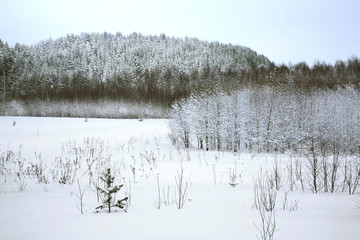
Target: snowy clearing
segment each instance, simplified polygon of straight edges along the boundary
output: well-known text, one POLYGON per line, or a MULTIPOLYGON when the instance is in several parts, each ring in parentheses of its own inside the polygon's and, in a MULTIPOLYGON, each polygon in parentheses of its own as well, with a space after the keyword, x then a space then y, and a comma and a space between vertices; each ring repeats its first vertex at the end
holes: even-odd
POLYGON ((60 118, 0 117, 0 239, 117 239, 207 239, 261 239, 257 227, 260 223, 259 211, 254 207, 254 183, 259 174, 263 176, 272 171, 276 161, 281 177, 280 186, 276 193, 276 202, 274 210, 276 217, 276 229, 273 239, 323 239, 332 240, 339 239, 356 240, 360 238, 360 227, 359 190, 350 196, 338 180, 338 189, 333 193, 321 191, 315 195, 307 185, 302 192, 299 182, 294 182, 292 192, 289 188, 287 167, 293 156, 273 154, 254 154, 244 150, 237 153, 178 149, 172 145, 168 137, 168 120, 133 120, 60 118), (127 212, 121 209, 113 209, 111 214, 102 209, 98 214, 95 209, 99 204, 96 189, 101 174, 107 167, 111 169, 116 184, 125 184, 116 195, 117 199, 128 196, 127 212), (187 182, 184 197, 180 199, 177 185, 180 173, 183 173, 183 188, 187 182), (80 214, 79 187, 84 191, 82 206, 85 214, 80 214), (178 209, 181 200, 183 205, 178 209))

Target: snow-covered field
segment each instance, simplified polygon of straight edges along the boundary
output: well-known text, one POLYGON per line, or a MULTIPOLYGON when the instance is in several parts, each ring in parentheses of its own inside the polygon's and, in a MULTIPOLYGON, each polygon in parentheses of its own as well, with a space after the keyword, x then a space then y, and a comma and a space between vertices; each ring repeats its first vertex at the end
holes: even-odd
POLYGON ((350 195, 340 190, 333 193, 312 193, 307 186, 303 192, 298 183, 294 185, 294 190, 290 191, 287 184, 286 168, 291 156, 271 154, 253 154, 244 150, 239 153, 219 152, 207 152, 195 149, 177 149, 168 138, 168 120, 126 120, 90 119, 52 118, 0 117, 0 239, 157 239, 256 239, 259 234, 256 228, 260 223, 259 211, 254 208, 254 181, 259 174, 272 171, 275 160, 279 163, 279 168, 282 175, 282 186, 277 192, 277 198, 275 207, 276 225, 275 239, 297 239, 356 240, 360 239, 360 209, 357 205, 359 194, 350 195), (99 181, 99 174, 107 168, 111 168, 116 184, 125 184, 115 197, 120 198, 127 194, 130 198, 126 212, 120 209, 108 213, 104 210, 97 213, 95 209, 98 205, 95 183, 99 181), (183 184, 188 184, 183 208, 177 209, 178 191, 176 182, 182 170, 184 175, 183 184), (83 200, 84 214, 79 213, 79 186, 84 191, 83 200))

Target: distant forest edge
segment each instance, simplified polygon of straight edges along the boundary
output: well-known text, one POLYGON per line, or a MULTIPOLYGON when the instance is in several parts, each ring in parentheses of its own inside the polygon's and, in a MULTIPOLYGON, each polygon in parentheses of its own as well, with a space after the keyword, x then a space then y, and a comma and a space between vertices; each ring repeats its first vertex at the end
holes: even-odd
POLYGON ((126 36, 119 33, 115 35, 106 33, 100 34, 92 34, 71 35, 55 40, 47 40, 32 46, 17 44, 12 48, 1 42, 1 70, 5 83, 6 99, 22 99, 77 100, 90 99, 95 100, 104 98, 169 103, 176 99, 188 96, 191 91, 209 88, 223 87, 230 84, 236 84, 244 77, 240 76, 251 69, 269 68, 270 62, 267 58, 245 47, 206 42, 191 38, 171 38, 164 35, 156 36, 145 36, 136 33, 126 36))
POLYGON ((17 43, 14 47, 10 47, 0 39, 0 93, 1 101, 7 103, 11 101, 30 102, 35 101, 62 102, 77 102, 120 101, 150 104, 168 108, 174 101, 189 97, 195 93, 208 92, 230 92, 247 88, 266 86, 282 86, 300 90, 310 91, 320 89, 334 89, 350 86, 360 90, 360 60, 356 57, 350 58, 346 61, 338 61, 333 65, 319 62, 310 67, 303 62, 292 65, 276 65, 266 57, 246 47, 235 45, 202 41, 195 38, 176 38, 163 35, 157 36, 146 36, 136 33, 125 36, 120 33, 114 34, 84 33, 80 35, 70 35, 54 40, 47 40, 31 46, 24 45, 17 43))

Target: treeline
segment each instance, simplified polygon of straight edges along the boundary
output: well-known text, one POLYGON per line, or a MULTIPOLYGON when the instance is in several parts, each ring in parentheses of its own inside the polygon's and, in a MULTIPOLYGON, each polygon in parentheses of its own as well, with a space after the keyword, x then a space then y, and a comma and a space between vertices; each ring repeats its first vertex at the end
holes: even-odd
POLYGON ((171 138, 174 143, 186 148, 193 147, 206 150, 229 151, 235 152, 246 149, 251 152, 285 152, 289 151, 299 153, 318 151, 319 155, 331 152, 354 155, 360 153, 360 91, 352 87, 341 88, 334 90, 298 91, 296 89, 266 86, 253 89, 245 89, 231 93, 197 94, 173 104, 170 124, 171 138))
POLYGON ((193 38, 171 38, 164 35, 156 36, 145 36, 136 33, 126 36, 119 33, 114 35, 106 33, 100 34, 84 34, 79 35, 71 35, 55 40, 47 40, 33 46, 25 46, 18 43, 12 48, 0 41, 0 54, 1 59, 0 68, 4 82, 1 88, 7 100, 14 99, 80 100, 117 99, 126 100, 159 102, 168 104, 177 99, 188 96, 192 91, 221 85, 225 82, 232 82, 237 81, 241 72, 252 68, 257 69, 261 67, 267 68, 270 62, 267 58, 245 47, 216 43, 210 43, 193 38))
POLYGON ((136 33, 126 36, 120 33, 114 34, 89 34, 85 33, 80 35, 70 35, 54 40, 47 40, 32 46, 17 44, 12 48, 0 40, 0 89, 1 99, 6 101, 15 100, 83 101, 114 100, 121 100, 143 102, 149 102, 168 106, 175 100, 185 98, 196 92, 212 92, 237 90, 251 86, 270 86, 289 85, 299 89, 332 89, 351 85, 358 89, 360 85, 360 62, 358 58, 354 57, 346 61, 339 61, 334 65, 323 63, 317 63, 310 67, 305 63, 300 63, 288 66, 284 65, 277 66, 265 57, 248 48, 235 45, 201 41, 195 38, 174 38, 163 35, 157 36, 146 36, 136 33))

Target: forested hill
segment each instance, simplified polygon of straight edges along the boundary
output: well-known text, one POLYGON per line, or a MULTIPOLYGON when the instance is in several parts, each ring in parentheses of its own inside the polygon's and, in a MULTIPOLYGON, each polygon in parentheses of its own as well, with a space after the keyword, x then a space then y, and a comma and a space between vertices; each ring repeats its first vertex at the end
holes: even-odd
POLYGON ((84 33, 80 35, 70 35, 54 40, 46 40, 32 46, 17 44, 12 48, 9 47, 0 40, 1 74, 6 80, 3 91, 6 95, 6 99, 41 99, 60 100, 95 99, 104 98, 169 102, 189 95, 191 91, 208 89, 221 86, 232 85, 237 82, 241 74, 251 69, 268 68, 270 63, 269 59, 246 47, 215 42, 201 41, 195 38, 176 38, 163 35, 157 36, 146 36, 136 33, 126 36, 119 33, 114 35, 108 33, 98 34, 94 33, 90 34, 84 33))

